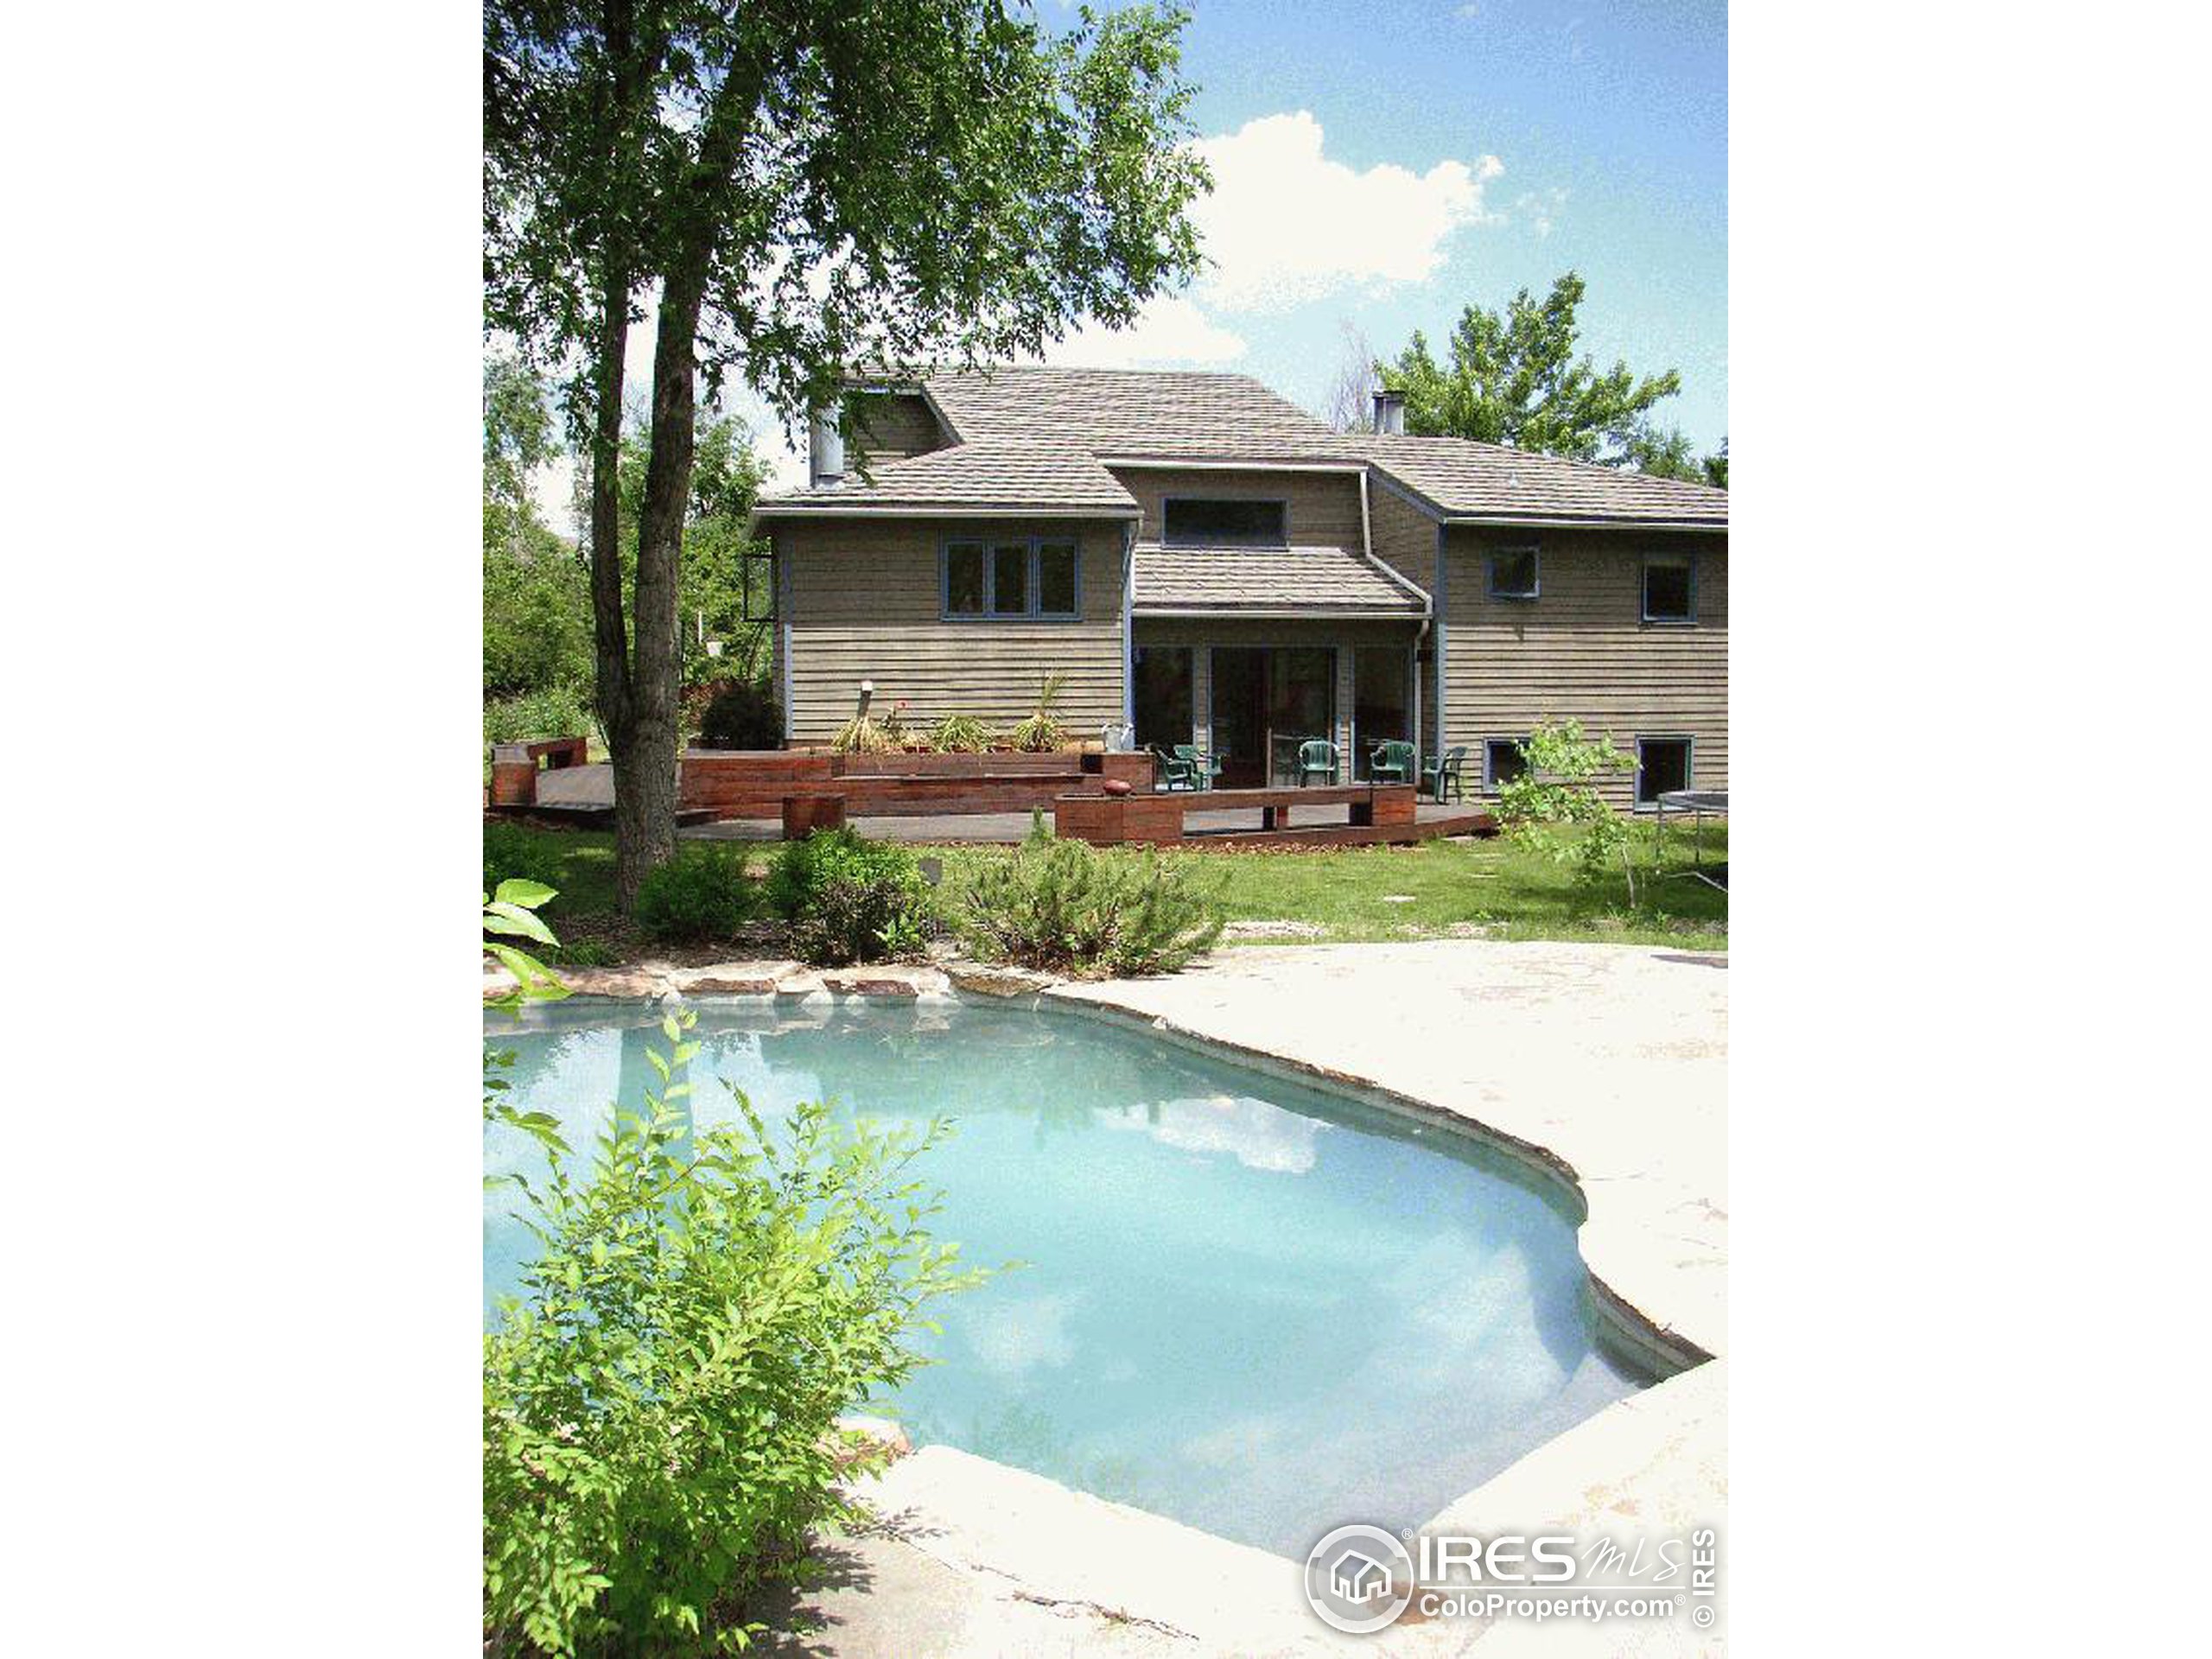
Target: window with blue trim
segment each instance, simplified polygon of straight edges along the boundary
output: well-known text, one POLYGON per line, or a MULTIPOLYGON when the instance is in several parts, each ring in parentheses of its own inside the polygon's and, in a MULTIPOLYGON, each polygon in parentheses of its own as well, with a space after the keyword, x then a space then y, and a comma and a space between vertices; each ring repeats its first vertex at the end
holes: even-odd
POLYGON ((1072 537, 1042 537, 1022 539, 958 540, 944 543, 941 555, 942 614, 950 619, 1004 620, 1027 619, 1075 620, 1080 612, 1079 548, 1072 537))
POLYGON ((1636 804, 1640 807, 1656 806, 1661 794, 1694 787, 1693 741, 1689 737, 1639 738, 1637 746, 1636 804))
POLYGON ((1492 738, 1485 741, 1484 784, 1487 790, 1494 790, 1524 775, 1529 768, 1523 747, 1527 738, 1492 738))
POLYGON ((1534 547, 1494 549, 1490 554, 1488 591, 1490 598, 1516 601, 1534 601, 1539 596, 1539 550, 1534 547))

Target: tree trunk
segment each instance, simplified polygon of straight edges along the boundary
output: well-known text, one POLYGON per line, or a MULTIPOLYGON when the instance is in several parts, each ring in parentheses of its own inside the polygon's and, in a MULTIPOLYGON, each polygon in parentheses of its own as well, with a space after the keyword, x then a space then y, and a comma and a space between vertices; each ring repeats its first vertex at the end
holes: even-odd
POLYGON ((616 766, 618 900, 629 910, 645 875, 676 851, 675 821, 679 790, 680 576, 683 535, 693 468, 696 416, 695 349, 704 279, 704 249, 664 280, 655 348, 650 450, 639 524, 629 699, 630 739, 616 766))

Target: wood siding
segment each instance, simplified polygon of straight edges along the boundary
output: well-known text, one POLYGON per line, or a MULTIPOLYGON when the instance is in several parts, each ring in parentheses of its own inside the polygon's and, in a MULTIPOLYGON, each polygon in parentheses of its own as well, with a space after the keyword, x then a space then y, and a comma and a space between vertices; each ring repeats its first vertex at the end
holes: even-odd
MULTIPOLYGON (((1446 531, 1446 743, 1468 745, 1468 787, 1478 787, 1485 740, 1524 737, 1536 723, 1576 718, 1590 733, 1607 735, 1632 755, 1637 736, 1691 737, 1695 787, 1727 788, 1727 562, 1726 537, 1630 531, 1516 531, 1457 525, 1446 531), (1646 554, 1695 554, 1697 620, 1693 626, 1642 621, 1642 561, 1646 554), (1533 545, 1541 549, 1538 599, 1529 602, 1488 598, 1487 554, 1491 547, 1533 545)), ((1624 807, 1632 803, 1633 776, 1623 773, 1605 785, 1608 797, 1624 807)))
MULTIPOLYGON (((1375 555, 1430 595, 1433 604, 1438 584, 1439 527, 1435 520, 1377 480, 1370 482, 1370 528, 1375 555)), ((1418 741, 1424 758, 1437 752, 1438 677, 1433 655, 1446 630, 1433 628, 1426 645, 1432 659, 1420 664, 1421 721, 1418 741)))
POLYGON ((852 430, 848 446, 850 464, 893 461, 945 448, 949 440, 925 400, 919 395, 898 393, 855 394, 849 407, 852 430))
POLYGON ((1222 499, 1279 499, 1286 501, 1287 542, 1292 545, 1328 545, 1363 549, 1358 478, 1356 474, 1297 473, 1257 469, 1167 469, 1113 467, 1114 477, 1138 500, 1143 514, 1138 539, 1155 543, 1162 538, 1164 500, 1170 496, 1222 499))
POLYGON ((880 717, 905 697, 908 725, 932 724, 948 712, 971 714, 994 726, 1007 725, 1033 710, 1042 675, 1058 671, 1067 677, 1058 711, 1074 737, 1096 739, 1103 724, 1122 719, 1125 677, 1122 645, 1123 528, 1114 521, 877 521, 858 519, 782 522, 772 527, 789 630, 789 720, 792 742, 826 743, 856 709, 861 680, 874 682, 874 715, 880 717), (1027 539, 1033 535, 1074 537, 1080 548, 1080 610, 1077 620, 945 620, 942 616, 939 550, 945 540, 964 537, 1027 539))

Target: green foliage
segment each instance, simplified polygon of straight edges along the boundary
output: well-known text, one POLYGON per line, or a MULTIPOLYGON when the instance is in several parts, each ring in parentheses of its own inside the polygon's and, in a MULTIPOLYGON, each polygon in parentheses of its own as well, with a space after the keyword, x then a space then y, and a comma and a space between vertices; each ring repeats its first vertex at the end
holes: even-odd
POLYGON ((1041 676, 1038 699, 1033 713, 1014 725, 1007 734, 1015 749, 1028 752, 1048 752, 1058 748, 1065 737, 1065 728, 1055 713, 1065 684, 1066 674, 1055 671, 1041 676))
POLYGON ((1163 864, 1149 848, 1139 862, 1110 859, 1084 842, 1052 837, 1037 814, 1029 839, 1011 855, 977 865, 958 898, 955 925, 970 950, 986 959, 1078 975, 1134 976, 1175 971, 1217 942, 1226 918, 1222 899, 1227 875, 1203 882, 1185 866, 1163 864))
POLYGON ((635 920, 650 937, 669 942, 693 942, 728 938, 754 912, 755 888, 747 874, 745 856, 734 849, 694 843, 647 873, 639 888, 634 909, 635 920))
POLYGON ((517 990, 487 1005, 512 1009, 527 1001, 557 1000, 569 995, 567 988, 538 959, 505 940, 519 937, 551 947, 558 941, 546 924, 533 912, 556 896, 552 887, 519 877, 502 881, 491 894, 481 899, 483 915, 484 951, 508 969, 518 982, 517 990))
POLYGON ((1605 879, 1617 861, 1626 875, 1630 906, 1636 904, 1632 825, 1611 808, 1593 785, 1598 777, 1633 770, 1634 759, 1605 738, 1586 737, 1579 721, 1540 725, 1520 750, 1528 765, 1522 775, 1500 786, 1497 814, 1506 834, 1522 844, 1545 851, 1558 862, 1573 867, 1580 882, 1591 887, 1605 879))
POLYGON ((615 965, 620 959, 619 954, 608 945, 597 940, 584 939, 564 944, 550 953, 554 964, 565 967, 593 968, 615 965))
POLYGON ((1632 446, 1646 433, 1652 406, 1681 390, 1678 371, 1637 378, 1622 360, 1602 372, 1586 353, 1576 359, 1577 311, 1586 292, 1583 278, 1572 271, 1560 276, 1541 303, 1522 289, 1503 315, 1471 304, 1465 308, 1448 343, 1448 365, 1437 363, 1424 334, 1417 331, 1395 365, 1377 365, 1387 386, 1405 395, 1407 430, 1416 435, 1457 436, 1618 466, 1632 461, 1632 446))
POLYGON ((791 923, 790 945, 795 955, 812 964, 834 966, 918 954, 926 940, 930 913, 927 887, 913 854, 895 843, 869 842, 849 829, 816 831, 804 840, 785 844, 768 873, 767 894, 771 907, 791 923))
POLYGON ((563 880, 563 863, 556 851, 542 836, 531 833, 515 823, 487 819, 482 830, 483 887, 486 892, 496 891, 505 880, 518 879, 551 890, 563 880))
POLYGON ((686 1019, 663 1021, 669 1052, 650 1052, 664 1086, 602 1135, 581 1179, 556 1158, 529 1192, 529 1222, 543 1249, 484 1344, 482 1440, 486 1651, 494 1654, 707 1653, 743 1648, 765 1628, 747 1615, 760 1591, 804 1575, 811 1533, 857 1518, 839 1477, 880 1468, 884 1454, 836 1423, 861 1401, 896 1389, 921 1361, 909 1344, 935 1298, 980 1281, 923 1230, 938 1199, 909 1173, 913 1160, 944 1133, 836 1127, 825 1106, 800 1105, 772 1136, 741 1093, 734 1096, 741 1125, 709 1128, 692 1118, 685 1068, 697 1051, 686 1019))
MULTIPOLYGON (((486 1001, 485 1006, 512 1012, 527 1002, 558 1000, 569 995, 567 987, 536 957, 505 941, 522 937, 552 948, 558 944, 554 934, 534 912, 556 896, 552 888, 524 880, 514 879, 501 882, 491 895, 482 898, 482 925, 484 952, 507 969, 518 981, 515 991, 486 1001)), ((485 1121, 505 1122, 536 1137, 553 1152, 566 1152, 554 1118, 543 1113, 519 1111, 503 1099, 509 1084, 501 1073, 514 1063, 514 1051, 486 1048, 483 1057, 482 1113, 485 1121)))
POLYGON ((762 683, 733 682, 720 685, 707 705, 700 723, 699 741, 706 747, 737 750, 769 750, 780 748, 783 741, 783 713, 780 705, 762 683))
POLYGON ((938 723, 931 735, 934 748, 944 753, 982 753, 989 750, 994 734, 983 721, 971 715, 954 713, 944 715, 938 723))
POLYGON ((505 698, 486 699, 483 706, 484 737, 486 745, 513 741, 532 741, 559 736, 589 735, 598 731, 598 721, 582 694, 566 686, 555 686, 505 698))
MULTIPOLYGON (((742 6, 679 0, 636 11, 489 0, 482 11, 484 327, 540 365, 561 365, 571 444, 601 505, 616 493, 625 394, 639 393, 654 411, 632 576, 611 512, 588 518, 596 637, 630 646, 594 653, 597 697, 617 766, 659 765, 683 677, 684 512, 694 502, 697 413, 738 373, 786 420, 834 404, 855 364, 904 375, 929 362, 976 364, 1033 357, 1081 321, 1128 327, 1148 301, 1197 275, 1202 262, 1188 207, 1211 181, 1196 148, 1179 51, 1186 15, 1142 4, 1046 23, 1031 10, 966 0, 877 0, 867 6, 742 6), (652 387, 625 385, 636 295, 658 295, 652 387)), ((675 840, 671 810, 619 821, 616 888, 626 901, 675 840)))

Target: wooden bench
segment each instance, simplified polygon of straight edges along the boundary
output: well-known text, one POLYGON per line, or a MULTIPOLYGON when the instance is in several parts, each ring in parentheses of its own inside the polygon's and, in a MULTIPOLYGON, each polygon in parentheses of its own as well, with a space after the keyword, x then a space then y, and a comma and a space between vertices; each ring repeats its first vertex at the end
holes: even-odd
POLYGON ((493 748, 491 800, 494 805, 527 805, 535 804, 537 772, 543 769, 558 769, 587 764, 588 745, 583 736, 563 736, 534 741, 498 743, 493 748))
POLYGON ((1298 788, 1238 789, 1112 795, 1084 793, 1059 795, 1054 801, 1055 833, 1102 845, 1138 842, 1172 846, 1191 839, 1185 825, 1187 812, 1258 810, 1261 822, 1256 835, 1224 831, 1249 844, 1265 844, 1263 837, 1280 836, 1284 844, 1325 844, 1328 841, 1365 842, 1418 838, 1415 787, 1410 784, 1368 784, 1298 788), (1348 808, 1347 818, 1338 823, 1294 828, 1290 818, 1296 810, 1323 807, 1348 808))

